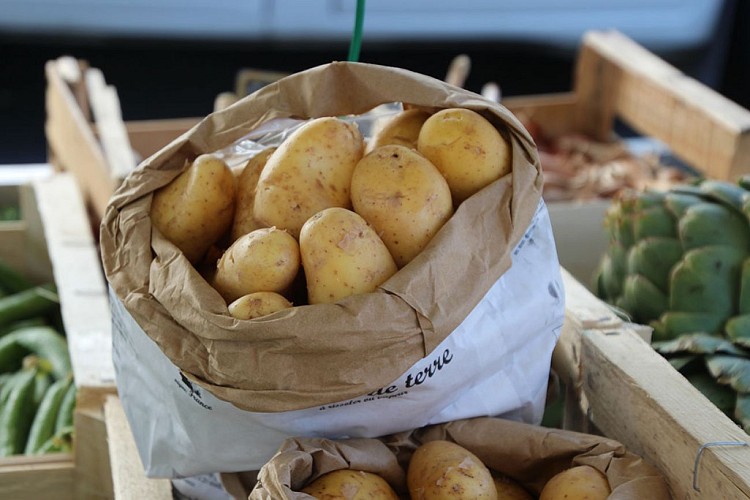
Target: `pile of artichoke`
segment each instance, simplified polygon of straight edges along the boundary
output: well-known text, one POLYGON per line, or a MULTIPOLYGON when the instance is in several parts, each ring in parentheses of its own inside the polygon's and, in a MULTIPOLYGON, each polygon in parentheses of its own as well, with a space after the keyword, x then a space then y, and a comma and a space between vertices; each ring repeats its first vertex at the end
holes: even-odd
POLYGON ((664 356, 718 407, 750 433, 750 176, 735 183, 699 179, 693 183, 677 185, 666 191, 624 191, 614 200, 605 218, 605 226, 609 235, 609 247, 596 272, 594 286, 598 297, 624 312, 632 321, 653 326, 653 347, 664 356))

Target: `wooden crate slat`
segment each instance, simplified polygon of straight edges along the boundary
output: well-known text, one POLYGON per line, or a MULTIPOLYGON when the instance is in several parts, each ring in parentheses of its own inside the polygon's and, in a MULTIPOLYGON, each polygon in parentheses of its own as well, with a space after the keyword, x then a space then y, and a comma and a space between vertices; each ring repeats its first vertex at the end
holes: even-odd
POLYGON ((35 457, 19 457, 5 458, 0 461, 0 497, 15 500, 64 500, 76 498, 74 494, 74 464, 71 453, 61 453, 35 457))
POLYGON ((156 500, 173 498, 172 494, 171 481, 167 479, 150 479, 145 476, 143 466, 139 456, 131 430, 120 401, 116 396, 109 396, 105 402, 104 411, 106 426, 109 442, 110 461, 112 465, 112 478, 115 498, 125 500, 130 499, 135 500, 145 499, 156 500))
POLYGON ((44 66, 47 82, 45 135, 50 149, 51 161, 59 169, 71 171, 75 176, 83 192, 97 214, 102 215, 115 186, 115 181, 111 174, 104 154, 88 122, 85 118, 76 100, 67 85, 58 72, 56 61, 50 61, 44 66))
POLYGON ((676 498, 750 498, 750 446, 711 447, 703 453, 698 468, 698 492, 692 488, 694 465, 700 447, 708 443, 729 441, 746 444, 750 437, 746 434, 693 386, 663 358, 629 328, 608 331, 583 331, 582 354, 584 390, 591 408, 590 416, 594 424, 606 435, 623 443, 631 450, 657 466, 665 476, 676 498))
POLYGON ((120 103, 116 88, 107 84, 101 70, 97 68, 89 68, 83 73, 96 126, 111 177, 116 180, 124 179, 136 166, 136 159, 129 141, 125 125, 122 119, 120 103))
POLYGON ((624 35, 615 31, 603 32, 594 31, 585 34, 577 62, 575 89, 577 104, 578 129, 600 139, 611 138, 614 117, 619 116, 642 133, 666 142, 675 154, 697 169, 716 179, 733 179, 750 170, 744 159, 750 148, 750 112, 707 86, 684 74, 624 35))

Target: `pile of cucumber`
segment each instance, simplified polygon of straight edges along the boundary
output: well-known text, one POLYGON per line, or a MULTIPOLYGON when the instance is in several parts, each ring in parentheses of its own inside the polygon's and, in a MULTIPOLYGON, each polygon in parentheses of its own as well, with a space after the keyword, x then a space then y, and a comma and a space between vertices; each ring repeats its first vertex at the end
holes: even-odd
POLYGON ((0 260, 0 456, 31 455, 68 451, 72 449, 73 429, 73 413, 76 401, 76 392, 68 349, 61 320, 58 296, 53 285, 35 285, 5 263, 0 260))

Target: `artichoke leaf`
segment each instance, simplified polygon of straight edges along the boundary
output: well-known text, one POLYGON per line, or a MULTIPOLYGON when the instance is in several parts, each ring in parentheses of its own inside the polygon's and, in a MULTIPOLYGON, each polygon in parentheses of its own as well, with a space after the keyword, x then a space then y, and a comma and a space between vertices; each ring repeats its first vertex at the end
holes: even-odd
POLYGON ((706 365, 710 374, 720 383, 729 385, 733 389, 738 392, 750 392, 750 359, 744 357, 725 355, 713 355, 706 358, 706 365))
POLYGON ((633 245, 627 253, 627 271, 629 275, 640 274, 646 277, 656 286, 666 294, 669 290, 669 280, 672 269, 684 254, 681 242, 677 238, 650 237, 642 240, 633 245))
POLYGON ((669 302, 667 295, 645 277, 639 274, 636 274, 627 276, 623 289, 624 309, 629 312, 635 322, 645 324, 660 317, 667 309, 669 302))
POLYGON ((726 323, 724 328, 727 338, 731 340, 734 344, 747 348, 750 348, 750 314, 742 314, 742 315, 731 317, 726 323))
POLYGON ((665 206, 660 205, 658 206, 651 206, 635 213, 633 216, 633 233, 636 242, 648 237, 658 236, 663 237, 673 237, 677 236, 677 222, 665 206))
POLYGON ((696 333, 692 334, 684 334, 675 339, 654 344, 654 348, 662 355, 667 355, 681 353, 689 353, 697 355, 714 354, 720 353, 731 354, 738 356, 745 356, 747 352, 739 348, 726 339, 719 336, 702 333, 696 333))
POLYGON ((725 414, 731 418, 734 418, 735 409, 737 398, 737 394, 731 387, 721 384, 714 379, 709 373, 703 371, 694 373, 684 374, 688 381, 725 414))
POLYGON ((723 315, 727 318, 736 314, 739 293, 740 271, 745 254, 736 248, 722 245, 723 246, 706 246, 688 251, 672 271, 669 310, 713 313, 723 315))
POLYGON ((739 422, 745 432, 750 434, 750 393, 738 393, 737 398, 734 415, 735 420, 739 422))
POLYGON ((699 188, 701 192, 706 194, 711 198, 717 200, 725 205, 730 207, 740 213, 742 213, 746 192, 739 184, 735 184, 723 181, 709 179, 705 179, 700 183, 699 188))
POLYGON ((696 204, 688 208, 680 219, 678 225, 678 233, 685 250, 703 247, 707 245, 725 245, 733 247, 747 254, 750 249, 750 229, 747 219, 734 210, 722 204, 705 202, 696 204))
POLYGON ((654 329, 653 336, 653 341, 665 341, 689 334, 696 334, 700 333, 710 335, 717 335, 721 334, 726 317, 720 314, 704 313, 697 313, 673 311, 667 311, 657 320, 650 323, 654 329))

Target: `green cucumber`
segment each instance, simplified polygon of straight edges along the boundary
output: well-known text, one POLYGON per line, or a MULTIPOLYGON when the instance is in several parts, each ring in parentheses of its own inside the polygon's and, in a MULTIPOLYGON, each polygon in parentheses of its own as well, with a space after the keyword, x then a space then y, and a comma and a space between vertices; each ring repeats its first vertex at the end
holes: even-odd
POLYGON ((77 390, 75 383, 71 383, 66 392, 57 415, 55 425, 55 434, 60 434, 65 429, 74 425, 74 414, 77 398, 77 390))
POLYGON ((50 387, 52 385, 52 381, 48 371, 43 368, 41 364, 40 364, 35 377, 34 398, 34 405, 39 406, 44 398, 47 391, 50 387))
POLYGON ((59 298, 54 288, 55 287, 49 286, 38 286, 28 289, 0 298, 0 326, 9 324, 19 320, 51 313, 59 309, 59 298))
POLYGON ((19 454, 23 452, 27 438, 36 410, 33 400, 37 368, 24 369, 9 395, 6 403, 0 411, 0 456, 4 457, 19 454))
MULTIPOLYGON (((3 388, 9 383, 12 378, 14 374, 13 372, 7 372, 9 373, 4 373, 0 374, 0 394, 2 394, 3 388)), ((0 406, 2 403, 1 397, 0 396, 0 406)))
POLYGON ((20 350, 22 359, 25 354, 33 354, 42 360, 46 360, 51 366, 51 373, 55 379, 66 378, 72 372, 70 357, 67 346, 67 341, 65 337, 52 327, 46 326, 35 326, 16 330, 0 338, 0 372, 9 371, 5 366, 17 364, 20 350))
POLYGON ((26 454, 37 454, 46 442, 48 440, 54 436, 57 418, 64 398, 72 382, 72 378, 64 378, 53 383, 49 388, 39 406, 30 429, 24 452, 26 454))
POLYGON ((7 402, 9 396, 22 374, 19 370, 15 372, 4 373, 3 376, 7 376, 7 378, 3 385, 0 389, 0 413, 7 402))
POLYGON ((68 452, 72 450, 72 443, 74 431, 72 426, 68 426, 55 433, 54 435, 49 437, 37 450, 36 455, 39 455, 51 453, 55 453, 68 452))
POLYGON ((9 341, 7 336, 0 339, 0 373, 6 373, 18 371, 22 368, 23 362, 23 358, 30 352, 25 348, 16 342, 11 338, 9 341))
POLYGON ((7 334, 13 331, 24 328, 34 326, 44 326, 50 324, 46 318, 40 316, 36 317, 18 320, 0 327, 0 338, 7 334))

